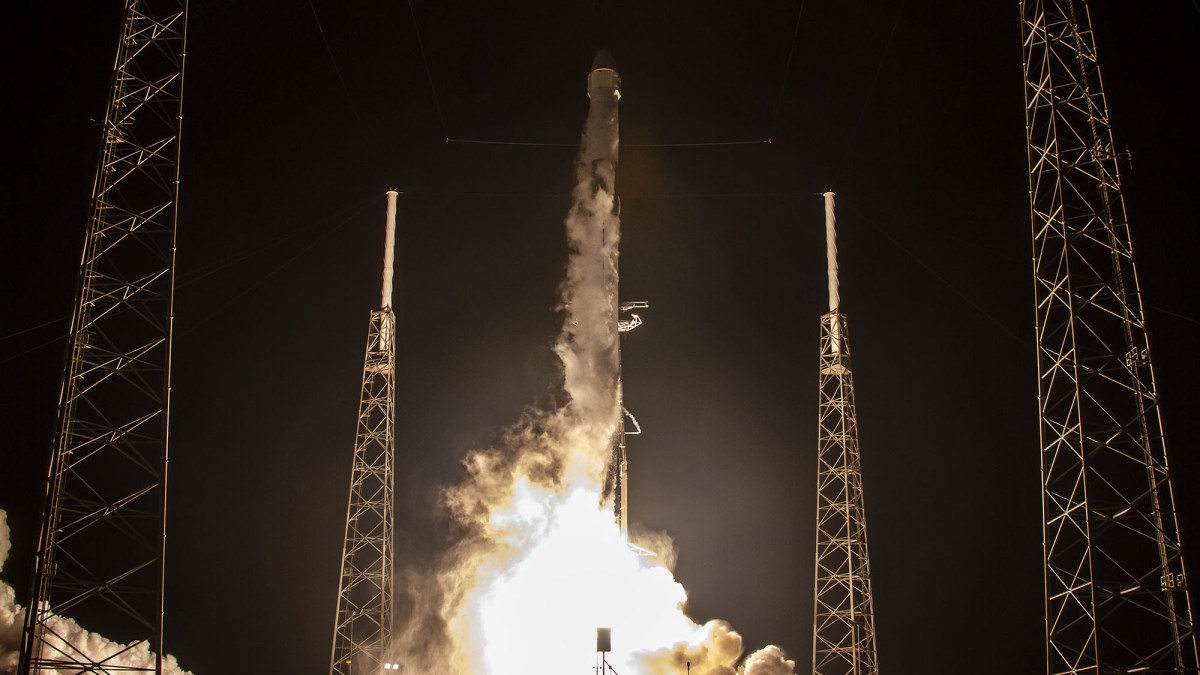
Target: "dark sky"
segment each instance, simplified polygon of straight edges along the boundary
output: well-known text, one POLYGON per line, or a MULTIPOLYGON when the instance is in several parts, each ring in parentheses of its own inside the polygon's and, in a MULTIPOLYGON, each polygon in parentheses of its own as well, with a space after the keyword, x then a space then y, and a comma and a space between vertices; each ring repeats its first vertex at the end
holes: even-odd
MULTIPOLYGON (((576 142, 587 108, 584 79, 596 48, 611 47, 624 80, 621 116, 622 296, 652 302, 623 348, 626 402, 646 431, 630 443, 632 520, 674 536, 693 619, 727 618, 752 647, 777 642, 805 669, 811 650, 818 316, 826 309, 821 190, 838 192, 843 305, 851 321, 881 666, 890 672, 1010 674, 1042 669, 1041 543, 1031 269, 1018 3, 807 0, 789 70, 796 2, 414 4, 430 75, 406 3, 291 1, 192 4, 185 96, 169 517, 167 645, 197 675, 252 672, 324 673, 328 664, 349 467, 368 313, 377 304, 385 189, 402 190, 397 260, 399 334, 397 559, 427 561, 442 541, 438 488, 456 480, 464 452, 484 444, 554 384, 555 289, 567 255, 561 223, 569 205, 573 152, 569 148, 447 144, 446 137, 561 144, 576 142), (770 139, 771 145, 652 149, 637 145, 770 139)), ((3 576, 27 603, 27 582, 60 375, 65 321, 71 302, 103 107, 121 3, 34 3, 9 16, 8 148, 0 364, 4 427, 0 506, 8 511, 15 546, 3 576)), ((1143 2, 1097 2, 1095 26, 1118 145, 1133 155, 1122 169, 1186 543, 1200 542, 1199 385, 1200 302, 1192 247, 1200 138, 1195 114, 1200 12, 1192 1, 1143 2)))

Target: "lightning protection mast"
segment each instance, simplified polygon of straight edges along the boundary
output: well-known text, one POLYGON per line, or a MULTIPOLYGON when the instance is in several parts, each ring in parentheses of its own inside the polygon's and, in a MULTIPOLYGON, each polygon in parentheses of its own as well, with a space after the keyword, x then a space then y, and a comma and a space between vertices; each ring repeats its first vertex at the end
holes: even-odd
POLYGON ((834 192, 825 192, 824 197, 826 221, 829 311, 821 317, 817 498, 814 609, 813 675, 878 675, 872 591, 855 402, 846 316, 840 312, 834 204, 834 192))
POLYGON ((100 149, 69 332, 55 437, 51 454, 30 599, 22 634, 18 672, 162 672, 163 594, 169 398, 181 116, 187 8, 185 0, 129 0, 126 4, 101 133, 100 149), (68 618, 91 630, 100 630, 123 645, 115 653, 88 642, 85 632, 71 629, 68 618))
POLYGON ((351 477, 330 669, 330 675, 373 675, 394 665, 385 662, 385 654, 390 645, 392 626, 393 541, 395 316, 392 307, 393 257, 397 191, 388 191, 381 308, 371 312, 363 370, 361 394, 351 477))
POLYGON ((1088 7, 1084 0, 1021 0, 1035 294, 1044 547, 1046 671, 1050 675, 1116 673, 1197 673, 1197 649, 1154 379, 1119 174, 1088 7))

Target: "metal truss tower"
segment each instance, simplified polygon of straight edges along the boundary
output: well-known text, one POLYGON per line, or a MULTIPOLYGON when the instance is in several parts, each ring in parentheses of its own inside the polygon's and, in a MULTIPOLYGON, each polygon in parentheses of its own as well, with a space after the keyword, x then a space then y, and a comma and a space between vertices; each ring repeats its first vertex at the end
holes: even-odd
POLYGON ((1197 649, 1151 361, 1119 174, 1088 7, 1084 0, 1022 0, 1022 18, 1037 338, 1046 601, 1046 670, 1048 674, 1156 673, 1198 673, 1197 649))
POLYGON ((361 393, 349 495, 330 670, 331 675, 374 675, 393 666, 385 658, 391 642, 393 601, 394 381, 395 359, 395 316, 392 309, 393 258, 397 191, 388 191, 386 231, 381 308, 371 312, 364 362, 361 393))
POLYGON ((878 675, 871 579, 850 349, 846 316, 839 310, 834 203, 834 192, 824 192, 828 262, 829 312, 821 317, 817 500, 813 648, 813 675, 878 675))
POLYGON ((169 395, 181 115, 187 10, 185 0, 127 0, 101 134, 100 150, 69 333, 69 340, 32 583, 31 600, 22 635, 19 672, 161 672, 169 395), (121 654, 101 653, 64 619, 104 633, 126 645, 121 654), (155 654, 152 667, 124 666, 123 654, 145 647, 155 654))

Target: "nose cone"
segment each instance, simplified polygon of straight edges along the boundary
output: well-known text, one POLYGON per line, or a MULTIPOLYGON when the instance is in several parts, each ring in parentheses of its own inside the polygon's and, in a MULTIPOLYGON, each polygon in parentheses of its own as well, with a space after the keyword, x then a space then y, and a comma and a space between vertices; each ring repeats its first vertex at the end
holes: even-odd
POLYGON ((620 77, 615 68, 615 61, 608 49, 600 49, 594 58, 592 66, 587 79, 589 99, 599 96, 608 96, 618 100, 621 94, 620 90, 621 82, 620 77))
POLYGON ((616 70, 616 63, 610 51, 606 49, 600 49, 595 56, 591 68, 592 72, 598 69, 607 69, 616 70))

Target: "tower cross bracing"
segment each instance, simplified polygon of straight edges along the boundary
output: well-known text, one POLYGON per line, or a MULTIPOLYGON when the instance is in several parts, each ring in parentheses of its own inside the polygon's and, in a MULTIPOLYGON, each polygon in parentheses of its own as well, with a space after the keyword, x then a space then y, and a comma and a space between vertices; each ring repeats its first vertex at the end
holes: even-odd
POLYGON ((1046 670, 1048 675, 1123 673, 1198 673, 1197 648, 1151 359, 1118 166, 1088 6, 1084 0, 1022 0, 1021 5, 1033 254, 1044 547, 1046 670))
POLYGON ((127 0, 105 113, 100 126, 100 148, 70 325, 56 431, 50 459, 29 607, 23 628, 18 669, 23 674, 42 672, 161 672, 169 411, 179 160, 187 8, 185 0, 127 0), (121 642, 117 653, 69 626, 69 620, 121 642))

